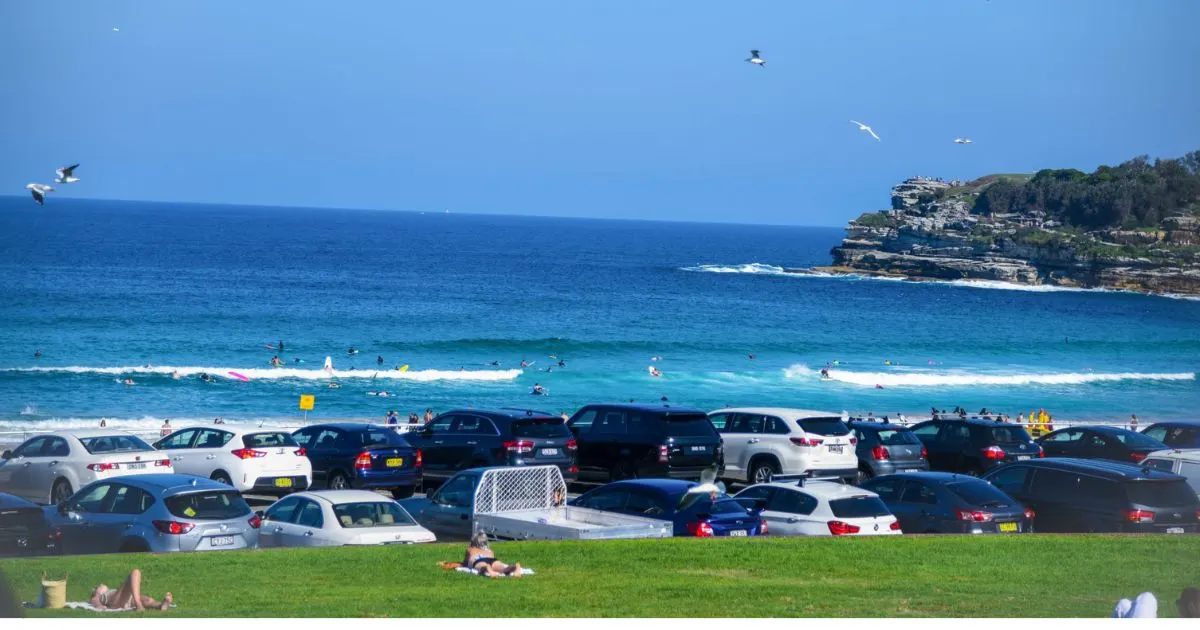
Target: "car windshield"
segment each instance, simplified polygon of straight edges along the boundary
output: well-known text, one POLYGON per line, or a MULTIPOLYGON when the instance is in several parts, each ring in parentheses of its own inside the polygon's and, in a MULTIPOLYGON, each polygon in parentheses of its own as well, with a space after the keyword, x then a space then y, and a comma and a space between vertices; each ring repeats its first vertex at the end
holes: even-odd
POLYGON ((910 431, 901 429, 886 429, 876 431, 879 441, 884 445, 890 446, 917 445, 921 444, 919 439, 910 431))
POLYGON ((372 502, 349 503, 335 505, 333 509, 338 522, 344 528, 366 528, 377 527, 410 526, 416 524, 412 517, 396 503, 384 501, 372 502))
POLYGON ((1024 428, 1015 426, 997 426, 990 428, 990 437, 992 443, 1001 444, 1015 444, 1031 442, 1032 440, 1024 428))
POLYGON ((285 432, 264 432, 244 435, 242 438, 243 445, 247 448, 272 447, 298 447, 298 444, 291 435, 285 432))
POLYGON ((853 497, 838 499, 830 501, 830 507, 835 517, 842 518, 860 518, 877 517, 890 515, 890 512, 884 503, 877 497, 873 496, 862 495, 853 497))
POLYGON ((571 437, 572 435, 565 422, 560 418, 548 417, 546 418, 538 418, 516 421, 512 425, 513 438, 550 438, 571 437))
POLYGON ((150 445, 135 436, 121 435, 80 438, 80 441, 89 453, 95 454, 148 451, 153 449, 150 445))
POLYGON ((1192 506, 1197 503, 1197 495, 1187 484, 1183 479, 1165 481, 1139 481, 1127 484, 1129 499, 1134 504, 1152 507, 1175 507, 1192 506))
POLYGON ((1135 449, 1141 449, 1162 450, 1168 448, 1166 444, 1142 434, 1130 431, 1128 432, 1117 432, 1110 434, 1126 446, 1135 449))
POLYGON ((226 520, 248 515, 252 512, 250 507, 238 492, 233 490, 213 490, 215 491, 194 492, 172 496, 165 499, 165 504, 169 512, 176 517, 194 520, 226 520))
POLYGON ((717 437, 716 431, 705 414, 695 414, 693 415, 664 415, 666 433, 673 437, 689 437, 708 436, 717 437))
POLYGON ((805 433, 810 433, 827 436, 841 436, 849 434, 850 430, 840 417, 825 417, 823 418, 806 418, 799 420, 799 424, 805 433))
POLYGON ((398 434, 394 432, 385 430, 368 430, 361 433, 362 445, 366 447, 387 446, 408 446, 408 443, 398 434))
POLYGON ((949 490, 971 506, 986 507, 1004 507, 1012 505, 1013 501, 1009 496, 999 489, 987 482, 979 481, 977 482, 968 482, 952 483, 945 485, 949 490))
POLYGON ((723 498, 711 504, 709 513, 715 515, 743 515, 747 513, 747 509, 741 504, 735 500, 728 498, 723 498))

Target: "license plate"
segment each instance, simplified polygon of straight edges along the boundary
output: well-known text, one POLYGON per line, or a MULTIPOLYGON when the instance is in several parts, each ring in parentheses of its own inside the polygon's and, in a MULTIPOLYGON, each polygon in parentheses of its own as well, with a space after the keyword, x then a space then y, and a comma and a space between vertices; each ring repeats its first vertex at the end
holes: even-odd
POLYGON ((916 472, 920 472, 920 469, 912 468, 908 468, 910 469, 903 469, 903 472, 908 473, 916 472))
POLYGON ((1021 461, 1028 460, 1032 457, 1028 455, 1018 455, 1016 460, 1021 461))
POLYGON ((216 537, 210 538, 210 545, 214 547, 227 546, 233 546, 235 539, 233 536, 220 536, 216 537))
POLYGON ((689 451, 692 452, 707 452, 709 447, 704 446, 690 446, 689 451))
POLYGON ((555 456, 559 455, 559 449, 555 448, 543 448, 540 453, 545 456, 555 456))
POLYGON ((1006 523, 999 523, 999 531, 1007 533, 1017 532, 1018 530, 1017 523, 1013 522, 1006 523))
POLYGON ((1166 533, 1171 534, 1183 534, 1185 530, 1181 527, 1172 527, 1166 529, 1166 533))
POLYGON ((843 453, 843 445, 830 445, 828 448, 829 452, 839 454, 843 453))
POLYGON ((139 470, 147 468, 145 463, 131 463, 129 464, 125 464, 125 468, 133 470, 139 470))
POLYGON ((400 467, 403 465, 404 459, 401 457, 397 457, 395 458, 387 458, 385 462, 386 466, 391 468, 400 467))
POLYGON ((736 537, 743 537, 747 536, 747 530, 732 530, 729 532, 729 536, 736 537))
POLYGON ((274 486, 281 488, 289 488, 293 486, 293 480, 290 478, 277 478, 274 482, 274 486))

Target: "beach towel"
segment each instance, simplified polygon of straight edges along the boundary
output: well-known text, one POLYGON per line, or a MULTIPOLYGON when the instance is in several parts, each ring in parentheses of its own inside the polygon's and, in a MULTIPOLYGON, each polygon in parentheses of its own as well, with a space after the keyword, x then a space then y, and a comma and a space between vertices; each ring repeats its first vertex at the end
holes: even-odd
MULTIPOLYGON (((97 608, 89 602, 65 602, 64 608, 84 610, 101 613, 122 612, 131 612, 135 610, 132 606, 118 609, 111 609, 107 608, 103 609, 97 608)), ((23 605, 26 608, 43 608, 35 602, 24 602, 23 605)), ((176 608, 177 604, 172 603, 169 608, 176 608)))
MULTIPOLYGON (((458 572, 479 575, 485 575, 466 567, 459 566, 454 569, 458 572)), ((520 574, 522 576, 534 575, 534 571, 528 568, 522 567, 520 574)), ((510 575, 503 575, 500 577, 513 577, 510 575)))

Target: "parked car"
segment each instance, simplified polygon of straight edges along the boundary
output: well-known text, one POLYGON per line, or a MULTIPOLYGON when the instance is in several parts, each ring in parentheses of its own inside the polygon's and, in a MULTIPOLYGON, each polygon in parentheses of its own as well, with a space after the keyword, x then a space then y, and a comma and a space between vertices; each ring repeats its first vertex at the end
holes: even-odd
POLYGON ((914 425, 910 428, 926 447, 929 465, 932 470, 955 472, 980 475, 1004 463, 1025 460, 1044 456, 1042 450, 1021 426, 979 419, 950 419, 946 420, 931 420, 914 425))
POLYGON ((853 420, 847 423, 857 441, 856 447, 857 465, 856 482, 860 483, 872 477, 900 472, 916 472, 929 470, 929 465, 926 448, 915 434, 906 427, 895 424, 861 420, 853 420))
POLYGON ((384 427, 362 423, 333 423, 315 425, 295 431, 292 436, 303 451, 311 465, 313 481, 312 486, 336 490, 355 489, 388 489, 395 499, 410 497, 423 482, 423 452, 409 442, 410 433, 403 436, 384 427))
POLYGON ((1105 461, 1067 458, 1048 458, 1021 462, 999 468, 986 475, 985 479, 1037 512, 1037 524, 1039 532, 1144 532, 1175 533, 1196 532, 1200 511, 1200 500, 1184 478, 1176 475, 1130 464, 1105 461))
POLYGON ((0 454, 0 491, 7 492, 37 503, 56 504, 70 497, 75 490, 93 481, 119 476, 174 472, 170 460, 138 437, 124 431, 102 430, 61 431, 37 435, 27 440, 15 449, 0 454))
POLYGON ((59 505, 46 507, 45 512, 50 525, 61 531, 61 545, 64 553, 78 554, 85 553, 209 551, 255 548, 258 544, 261 521, 237 491, 226 484, 191 475, 177 474, 149 474, 121 477, 93 482, 59 505))
POLYGON ((461 471, 432 491, 426 492, 425 498, 417 497, 401 500, 400 504, 421 525, 431 531, 440 539, 468 539, 473 533, 474 499, 476 490, 485 467, 461 471))
POLYGON ((755 536, 767 534, 769 528, 757 510, 748 508, 723 493, 717 495, 715 501, 709 493, 687 493, 698 483, 679 479, 640 479, 613 482, 594 489, 568 502, 568 505, 669 521, 673 522, 673 535, 702 537, 723 536, 755 536))
POLYGON ((1200 496, 1200 449, 1190 449, 1186 450, 1166 450, 1150 453, 1141 463, 1142 467, 1176 474, 1185 478, 1189 486, 1200 496))
POLYGON ((222 425, 183 428, 162 438, 154 443, 155 448, 168 454, 176 472, 200 476, 232 486, 241 492, 251 492, 256 494, 281 495, 308 488, 312 478, 312 469, 303 449, 286 430, 245 426, 222 425))
POLYGON ((715 464, 721 467, 724 461, 722 440, 705 413, 696 409, 628 403, 587 405, 573 414, 567 425, 578 441, 579 481, 604 482, 645 477, 652 478, 698 479, 701 472, 715 464))
POLYGON ((489 466, 557 465, 567 480, 573 480, 576 474, 576 441, 560 416, 524 409, 457 409, 440 414, 417 431, 404 434, 407 440, 422 451, 424 462, 424 473, 428 478, 444 480, 465 469, 489 466))
POLYGON ((260 547, 298 547, 365 546, 435 542, 435 537, 431 532, 418 524, 397 502, 388 499, 375 492, 359 490, 332 490, 296 493, 279 500, 262 513, 262 527, 260 533, 260 547))
POLYGON ((42 507, 23 498, 10 494, 0 492, 0 557, 40 555, 57 552, 58 548, 58 532, 47 525, 42 507))
POLYGON ((909 533, 946 533, 969 534, 996 533, 1023 533, 1033 531, 1035 515, 1033 511, 1011 496, 983 480, 967 475, 940 472, 895 473, 877 477, 863 483, 861 487, 876 493, 898 519, 903 530, 909 533))
POLYGON ((772 535, 798 536, 891 535, 902 533, 900 523, 874 492, 835 481, 803 481, 799 483, 778 481, 748 486, 733 497, 747 508, 759 510, 772 535))
POLYGON ((1143 460, 1149 453, 1169 448, 1165 444, 1140 433, 1117 427, 1096 425, 1061 429, 1047 434, 1037 439, 1036 443, 1042 448, 1046 457, 1069 457, 1089 459, 1104 459, 1116 461, 1137 463, 1143 460))
POLYGON ((708 413, 709 419, 723 440, 725 463, 723 478, 741 482, 766 483, 775 475, 807 474, 813 476, 839 478, 854 478, 857 467, 855 444, 857 440, 839 415, 828 412, 781 408, 727 408, 708 413))
POLYGON ((1189 449, 1200 448, 1200 421, 1168 421, 1151 424, 1142 431, 1143 435, 1159 441, 1171 448, 1180 449, 1189 449))

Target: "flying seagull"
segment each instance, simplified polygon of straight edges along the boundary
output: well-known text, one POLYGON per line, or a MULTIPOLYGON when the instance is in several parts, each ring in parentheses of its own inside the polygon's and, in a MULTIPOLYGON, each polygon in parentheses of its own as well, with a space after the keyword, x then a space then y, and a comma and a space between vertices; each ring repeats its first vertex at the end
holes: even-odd
POLYGON ((716 482, 718 471, 717 465, 714 464, 700 472, 700 484, 688 488, 683 497, 681 497, 680 504, 686 503, 697 499, 704 495, 714 496, 724 493, 725 487, 723 483, 716 482))
POLYGON ((870 134, 874 138, 878 141, 881 141, 880 137, 873 131, 871 127, 863 123, 854 120, 850 120, 851 123, 858 126, 860 131, 864 131, 870 134))
POLYGON ((956 138, 954 139, 954 143, 959 144, 970 144, 974 142, 971 139, 967 138, 963 138, 959 137, 961 138, 956 138))
POLYGON ((44 205, 45 196, 46 194, 55 190, 54 188, 48 185, 37 183, 28 183, 26 189, 30 190, 33 198, 38 205, 44 205))
POLYGON ((79 165, 78 163, 73 165, 56 169, 57 178, 53 182, 61 184, 68 184, 78 182, 79 178, 73 176, 73 172, 79 165))
POLYGON ((760 56, 760 50, 750 50, 751 57, 745 60, 747 62, 756 65, 760 67, 765 67, 765 61, 760 56))

